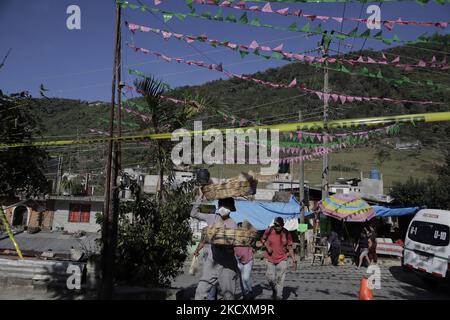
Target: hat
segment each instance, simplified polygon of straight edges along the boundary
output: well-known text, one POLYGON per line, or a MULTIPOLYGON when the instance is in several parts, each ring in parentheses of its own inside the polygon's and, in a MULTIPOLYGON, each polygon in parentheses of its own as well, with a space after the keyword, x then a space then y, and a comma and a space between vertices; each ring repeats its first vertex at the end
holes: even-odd
POLYGON ((276 217, 274 220, 274 225, 275 223, 280 225, 283 226, 284 226, 284 219, 281 217, 276 217))
POLYGON ((224 207, 228 208, 231 212, 235 212, 236 210, 234 199, 230 197, 222 199, 220 199, 218 201, 218 207, 224 207))

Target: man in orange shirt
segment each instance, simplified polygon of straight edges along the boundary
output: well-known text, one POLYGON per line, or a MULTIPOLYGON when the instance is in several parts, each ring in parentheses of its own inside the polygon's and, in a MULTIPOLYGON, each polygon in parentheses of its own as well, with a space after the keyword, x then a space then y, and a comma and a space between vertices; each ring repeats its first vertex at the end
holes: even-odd
POLYGON ((289 255, 293 261, 293 270, 297 270, 297 263, 292 246, 293 243, 291 234, 284 227, 284 220, 280 217, 275 218, 273 227, 269 227, 265 232, 261 240, 266 249, 264 255, 266 259, 267 265, 266 277, 273 292, 273 298, 278 300, 282 299, 285 275, 287 268, 287 262, 289 255))

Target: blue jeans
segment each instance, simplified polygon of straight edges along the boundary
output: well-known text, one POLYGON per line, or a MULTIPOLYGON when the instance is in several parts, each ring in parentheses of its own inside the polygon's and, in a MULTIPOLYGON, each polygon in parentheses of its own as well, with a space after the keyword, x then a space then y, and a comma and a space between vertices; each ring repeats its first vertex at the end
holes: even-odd
POLYGON ((242 294, 244 295, 251 294, 252 292, 252 286, 251 273, 253 264, 253 260, 252 260, 246 264, 243 264, 238 261, 238 267, 240 271, 241 284, 242 288, 242 294))

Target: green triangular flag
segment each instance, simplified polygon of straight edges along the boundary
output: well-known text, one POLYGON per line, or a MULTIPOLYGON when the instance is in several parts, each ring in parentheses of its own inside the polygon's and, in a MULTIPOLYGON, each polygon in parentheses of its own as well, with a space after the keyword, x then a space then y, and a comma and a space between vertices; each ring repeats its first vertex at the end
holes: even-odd
POLYGON ((348 35, 348 36, 352 37, 356 37, 357 35, 357 33, 358 29, 356 28, 352 30, 348 35))
POLYGON ((285 57, 279 52, 273 52, 271 58, 278 59, 282 59, 285 57))
MULTIPOLYGON (((259 18, 254 18, 250 23, 250 24, 255 26, 259 26, 261 25, 258 19, 259 18)), ((272 25, 271 27, 273 27, 272 25)))
POLYGON ((165 23, 166 23, 172 19, 173 17, 173 15, 171 14, 164 14, 163 17, 165 23))
POLYGON ((262 57, 268 60, 272 57, 271 56, 263 55, 261 55, 262 57))
POLYGON ((368 75, 370 74, 369 69, 368 71, 367 67, 363 67, 361 71, 361 74, 368 75))
POLYGON ((315 28, 314 32, 317 33, 323 33, 321 26, 321 24, 320 24, 315 28))
POLYGON ((345 73, 350 73, 350 72, 344 65, 340 65, 340 69, 339 67, 340 71, 341 71, 345 73))
POLYGON ((310 32, 310 26, 308 22, 307 24, 303 26, 300 30, 301 32, 305 32, 306 33, 310 32))
POLYGON ((347 37, 347 36, 342 34, 339 34, 334 37, 341 40, 345 40, 347 37))
POLYGON ((396 35, 394 35, 392 39, 394 41, 398 41, 396 42, 400 41, 400 38, 396 35))
POLYGON ((293 24, 289 25, 288 29, 291 31, 297 31, 297 24, 295 23, 291 23, 293 24))
POLYGON ((186 19, 186 14, 178 13, 176 13, 175 16, 176 17, 181 21, 184 21, 185 17, 186 19))
POLYGON ((206 12, 202 14, 201 15, 201 16, 211 20, 212 18, 212 16, 210 12, 206 12))
POLYGON ((128 3, 127 1, 117 1, 117 4, 121 6, 120 7, 125 9, 126 7, 127 9, 128 3))
POLYGON ((375 39, 380 39, 381 41, 382 37, 382 31, 380 31, 373 36, 375 39))
POLYGON ((393 43, 393 41, 394 40, 385 38, 382 40, 385 44, 389 44, 389 45, 393 43))
POLYGON ((359 37, 365 38, 369 38, 370 36, 370 29, 367 29, 365 32, 361 33, 359 37))
POLYGON ((377 74, 376 73, 376 77, 382 79, 383 77, 383 76, 380 70, 379 70, 377 74))
POLYGON ((248 19, 247 14, 245 11, 240 18, 239 21, 241 23, 246 24, 248 23, 248 19))
POLYGON ((233 22, 237 22, 236 17, 232 14, 231 14, 227 16, 226 20, 229 21, 233 22))
POLYGON ((241 58, 245 58, 245 55, 246 57, 249 53, 249 52, 241 50, 239 50, 239 52, 241 56, 241 58))
POLYGON ((220 8, 217 12, 215 16, 214 15, 214 20, 220 21, 224 21, 223 20, 222 8, 220 8))
POLYGON ((428 0, 416 0, 416 2, 422 5, 427 3, 430 1, 428 0))
POLYGON ((129 4, 129 7, 134 10, 138 9, 140 6, 135 4, 129 4))
POLYGON ((257 49, 256 48, 253 52, 254 55, 260 56, 260 51, 257 49))

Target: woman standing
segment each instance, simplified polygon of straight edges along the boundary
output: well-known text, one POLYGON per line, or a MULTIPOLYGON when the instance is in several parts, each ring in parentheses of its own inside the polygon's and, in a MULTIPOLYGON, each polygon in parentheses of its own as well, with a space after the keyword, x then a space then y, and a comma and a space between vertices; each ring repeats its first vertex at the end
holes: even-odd
POLYGON ((369 241, 370 241, 367 237, 365 232, 362 232, 358 243, 355 249, 355 252, 357 252, 359 248, 360 249, 359 262, 358 269, 360 268, 364 259, 367 261, 368 265, 370 265, 370 261, 368 257, 369 249, 369 241))

